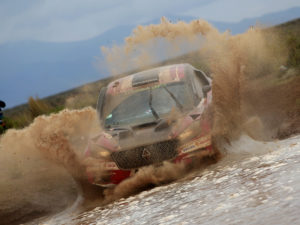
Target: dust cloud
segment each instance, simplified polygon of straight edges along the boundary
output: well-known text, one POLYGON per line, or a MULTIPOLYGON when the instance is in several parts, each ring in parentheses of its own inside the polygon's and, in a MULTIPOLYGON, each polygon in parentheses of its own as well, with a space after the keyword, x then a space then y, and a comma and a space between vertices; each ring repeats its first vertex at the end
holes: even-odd
POLYGON ((98 97, 97 94, 99 93, 95 93, 95 87, 94 87, 90 85, 85 85, 81 87, 80 87, 76 94, 67 98, 65 101, 65 107, 69 109, 79 109, 86 105, 95 106, 95 101, 96 101, 98 97))
POLYGON ((177 23, 171 23, 163 16, 160 24, 154 24, 147 26, 139 26, 133 30, 132 36, 125 38, 125 44, 120 46, 116 45, 110 48, 104 46, 100 47, 105 57, 105 64, 112 75, 115 75, 133 70, 138 68, 141 70, 149 66, 162 60, 173 58, 182 54, 197 50, 204 41, 205 43, 205 37, 210 33, 218 34, 218 31, 207 22, 203 20, 195 20, 188 23, 181 21, 177 23))

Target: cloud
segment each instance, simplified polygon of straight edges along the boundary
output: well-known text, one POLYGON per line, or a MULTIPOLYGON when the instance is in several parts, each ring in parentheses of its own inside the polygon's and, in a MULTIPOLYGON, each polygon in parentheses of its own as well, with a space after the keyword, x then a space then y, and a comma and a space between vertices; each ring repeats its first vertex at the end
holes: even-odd
POLYGON ((44 41, 52 41, 56 42, 73 41, 88 39, 100 34, 106 30, 118 25, 125 24, 136 24, 140 22, 144 22, 164 15, 171 12, 175 14, 183 10, 187 10, 196 5, 208 3, 207 0, 198 1, 192 0, 185 2, 177 0, 171 2, 166 0, 160 1, 156 0, 152 1, 142 1, 136 0, 128 1, 116 0, 112 1, 86 0, 67 0, 63 1, 57 0, 46 0, 40 1, 32 0, 28 0, 26 5, 22 0, 19 5, 17 0, 9 1, 0 2, 0 7, 3 14, 0 14, 0 27, 2 28, 0 32, 0 43, 9 41, 29 39, 44 41))
POLYGON ((231 22, 237 22, 243 19, 248 18, 259 17, 265 14, 288 9, 296 6, 300 6, 300 0, 284 0, 286 1, 278 0, 248 0, 244 1, 228 0, 218 0, 207 5, 191 9, 181 14, 186 15, 204 18, 210 20, 214 21, 231 22))
MULTIPOLYGON (((73 41, 90 38, 109 28, 108 19, 114 21, 110 18, 115 9, 114 5, 117 1, 110 5, 104 4, 93 4, 94 1, 89 0, 83 1, 60 1, 54 0, 34 1, 30 0, 31 7, 25 9, 17 14, 15 12, 15 8, 12 9, 10 15, 0 16, 5 18, 1 18, 0 26, 3 28, 1 32, 0 42, 4 42, 10 40, 15 40, 30 39, 46 41, 73 41)), ((6 6, 10 9, 10 5, 6 6)))
POLYGON ((66 42, 90 39, 102 33, 107 30, 119 25, 135 25, 153 20, 166 15, 182 15, 195 16, 218 21, 235 21, 240 20, 246 17, 252 17, 273 11, 286 9, 293 6, 300 5, 299 0, 288 0, 284 1, 280 0, 246 0, 242 1, 228 0, 175 0, 171 1, 167 0, 154 0, 150 1, 142 0, 115 0, 113 1, 101 0, 17 0, 0 0, 0 44, 11 41, 28 40, 34 40, 56 42, 66 42))

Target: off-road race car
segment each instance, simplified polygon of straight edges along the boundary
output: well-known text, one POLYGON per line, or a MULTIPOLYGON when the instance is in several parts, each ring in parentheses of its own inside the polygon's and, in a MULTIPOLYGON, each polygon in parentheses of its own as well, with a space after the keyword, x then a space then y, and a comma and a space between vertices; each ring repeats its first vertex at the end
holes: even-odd
POLYGON ((188 64, 176 64, 147 70, 118 79, 110 83, 100 91, 97 109, 103 132, 90 139, 84 154, 88 163, 86 169, 88 178, 91 183, 102 186, 114 185, 131 176, 140 168, 151 165, 160 165, 164 161, 189 164, 197 154, 208 155, 213 155, 214 151, 212 147, 211 134, 212 117, 211 108, 212 95, 211 90, 211 79, 203 71, 199 70, 188 64))

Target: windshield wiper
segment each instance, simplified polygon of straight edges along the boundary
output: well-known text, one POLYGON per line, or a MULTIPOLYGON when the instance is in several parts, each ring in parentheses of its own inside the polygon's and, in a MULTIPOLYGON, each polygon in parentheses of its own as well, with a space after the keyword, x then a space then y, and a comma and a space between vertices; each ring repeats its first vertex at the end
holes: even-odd
POLYGON ((182 113, 183 111, 183 106, 182 105, 170 90, 165 86, 163 86, 163 87, 175 102, 177 107, 179 108, 182 113))
POLYGON ((152 89, 150 86, 149 92, 150 90, 149 95, 149 107, 152 113, 156 120, 159 120, 160 118, 158 114, 155 110, 152 105, 152 89))

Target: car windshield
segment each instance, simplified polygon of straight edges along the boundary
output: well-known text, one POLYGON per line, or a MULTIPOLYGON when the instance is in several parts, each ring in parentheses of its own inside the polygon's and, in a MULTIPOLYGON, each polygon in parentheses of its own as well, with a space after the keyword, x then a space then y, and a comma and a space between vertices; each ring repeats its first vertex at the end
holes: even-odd
POLYGON ((173 108, 176 108, 180 112, 185 112, 193 107, 192 94, 189 87, 186 82, 180 81, 182 82, 171 83, 148 88, 144 88, 139 91, 128 94, 116 95, 112 96, 110 95, 106 96, 103 111, 103 115, 102 119, 104 122, 105 127, 114 127, 131 126, 154 122, 155 121, 161 118, 166 118, 173 108))

